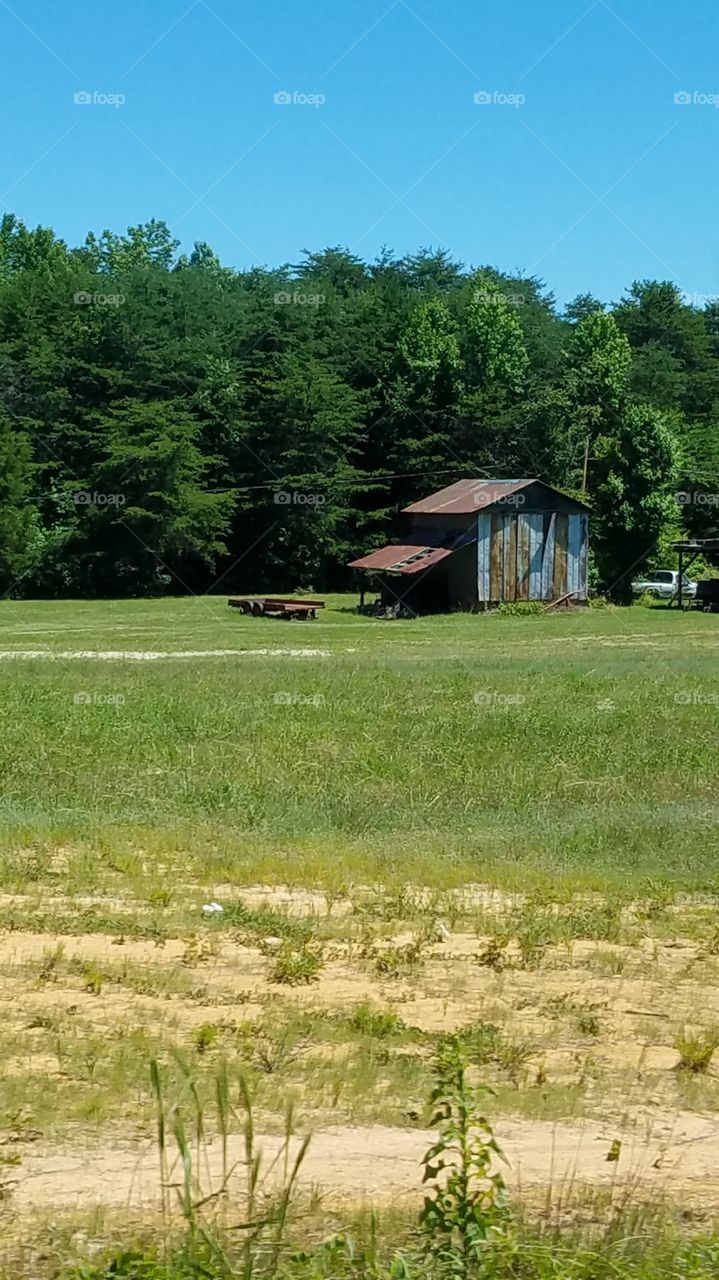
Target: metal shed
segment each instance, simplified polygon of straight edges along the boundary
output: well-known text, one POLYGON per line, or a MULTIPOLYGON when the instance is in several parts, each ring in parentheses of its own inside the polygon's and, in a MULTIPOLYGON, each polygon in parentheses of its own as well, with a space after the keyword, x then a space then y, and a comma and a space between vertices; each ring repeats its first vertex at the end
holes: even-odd
POLYGON ((449 609, 483 609, 502 602, 531 600, 549 602, 568 596, 579 603, 587 599, 588 513, 587 505, 534 478, 511 480, 462 480, 404 509, 409 528, 406 542, 400 546, 387 546, 351 562, 351 567, 375 575, 387 600, 400 599, 415 612, 443 611, 449 609))

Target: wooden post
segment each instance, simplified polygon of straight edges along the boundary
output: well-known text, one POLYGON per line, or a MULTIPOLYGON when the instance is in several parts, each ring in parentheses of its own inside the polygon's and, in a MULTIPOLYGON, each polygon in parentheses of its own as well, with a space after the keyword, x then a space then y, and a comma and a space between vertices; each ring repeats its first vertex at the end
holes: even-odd
POLYGON ((678 590, 678 607, 681 612, 682 608, 683 572, 683 550, 680 546, 679 551, 679 564, 678 571, 679 575, 678 590))

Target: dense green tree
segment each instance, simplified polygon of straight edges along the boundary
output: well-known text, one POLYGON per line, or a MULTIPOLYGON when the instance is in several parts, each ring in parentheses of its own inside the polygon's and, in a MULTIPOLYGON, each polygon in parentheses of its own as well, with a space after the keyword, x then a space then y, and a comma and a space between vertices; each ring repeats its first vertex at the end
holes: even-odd
POLYGON ((9 213, 0 220, 0 556, 0 577, 8 589, 59 594, 211 589, 215 582, 248 589, 343 585, 349 556, 400 533, 397 511, 410 501, 463 475, 535 475, 578 492, 586 469, 588 498, 594 505, 591 534, 605 584, 626 578, 628 557, 643 554, 661 524, 666 537, 673 485, 685 498, 672 510, 677 531, 716 533, 719 473, 719 301, 687 300, 671 282, 637 280, 614 308, 582 293, 560 313, 541 280, 487 266, 471 271, 433 247, 399 258, 386 249, 370 264, 340 246, 304 254, 299 264, 239 271, 223 265, 207 243, 180 257, 172 231, 160 220, 94 236, 72 249, 46 227, 29 228, 9 213), (121 494, 114 504, 92 495, 121 494))
POLYGON ((418 303, 398 340, 395 371, 388 393, 388 415, 391 425, 391 443, 386 456, 386 472, 395 477, 388 485, 389 500, 396 509, 408 504, 417 490, 418 484, 432 484, 434 476, 444 474, 454 463, 463 464, 453 453, 458 405, 461 392, 462 364, 457 329, 448 309, 439 296, 432 296, 418 303))
POLYGON ((591 493, 595 522, 593 545, 601 585, 616 600, 626 602, 631 598, 631 581, 653 552, 664 528, 677 512, 674 487, 680 460, 677 442, 667 421, 660 412, 646 405, 628 404, 623 413, 615 416, 612 430, 595 439, 591 493))
POLYGON ((37 512, 32 496, 33 468, 30 444, 27 437, 13 429, 6 417, 0 415, 0 594, 5 595, 16 594, 21 589, 23 576, 31 569, 41 550, 42 535, 37 512))

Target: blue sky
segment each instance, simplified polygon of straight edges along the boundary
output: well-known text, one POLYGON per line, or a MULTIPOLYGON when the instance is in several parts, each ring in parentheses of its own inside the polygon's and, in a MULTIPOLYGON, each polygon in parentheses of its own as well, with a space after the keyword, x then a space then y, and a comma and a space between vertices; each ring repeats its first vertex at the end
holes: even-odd
POLYGON ((487 263, 541 275, 562 303, 585 289, 611 301, 636 277, 672 278, 693 298, 719 293, 719 262, 716 245, 719 123, 719 47, 716 3, 696 0, 686 8, 669 0, 449 0, 165 0, 0 0, 0 44, 6 100, 0 161, 0 206, 77 244, 88 232, 164 217, 185 247, 207 239, 226 263, 239 267, 297 261, 301 251, 339 243, 368 258, 387 244, 401 254, 425 245, 443 246, 467 264, 487 263), (125 96, 122 105, 74 102, 80 92, 125 96), (277 93, 298 95, 300 100, 278 105, 277 93), (676 104, 677 93, 689 93, 691 102, 676 104))

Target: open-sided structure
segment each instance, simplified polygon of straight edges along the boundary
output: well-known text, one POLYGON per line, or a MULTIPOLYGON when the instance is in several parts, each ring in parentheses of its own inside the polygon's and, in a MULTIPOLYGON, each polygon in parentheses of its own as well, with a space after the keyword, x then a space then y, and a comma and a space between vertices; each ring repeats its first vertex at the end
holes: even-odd
POLYGON ((388 604, 399 601, 415 612, 434 612, 455 609, 483 609, 504 601, 536 600, 550 602, 565 597, 584 602, 587 597, 588 512, 587 505, 534 478, 511 480, 462 480, 404 509, 409 529, 404 544, 383 547, 351 562, 351 567, 374 576, 388 604))

